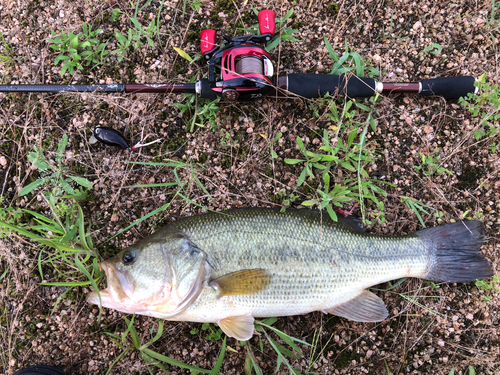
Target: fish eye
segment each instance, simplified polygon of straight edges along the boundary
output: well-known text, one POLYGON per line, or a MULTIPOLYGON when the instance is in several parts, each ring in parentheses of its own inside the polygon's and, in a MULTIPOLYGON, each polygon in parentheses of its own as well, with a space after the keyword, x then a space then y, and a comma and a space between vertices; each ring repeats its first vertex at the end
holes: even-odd
POLYGON ((134 250, 129 250, 125 252, 122 257, 122 260, 125 265, 129 265, 133 263, 135 261, 136 257, 136 251, 134 250))

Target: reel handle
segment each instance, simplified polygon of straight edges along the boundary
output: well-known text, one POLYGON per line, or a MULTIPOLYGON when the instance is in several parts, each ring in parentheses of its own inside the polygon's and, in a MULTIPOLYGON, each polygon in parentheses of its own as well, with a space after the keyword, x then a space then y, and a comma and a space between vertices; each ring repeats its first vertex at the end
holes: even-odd
POLYGON ((215 48, 217 47, 216 43, 216 31, 212 29, 206 29, 201 31, 200 36, 200 48, 203 55, 211 51, 215 48))
POLYGON ((261 35, 269 33, 273 36, 274 36, 275 30, 275 12, 272 10, 263 10, 258 13, 259 30, 261 35))

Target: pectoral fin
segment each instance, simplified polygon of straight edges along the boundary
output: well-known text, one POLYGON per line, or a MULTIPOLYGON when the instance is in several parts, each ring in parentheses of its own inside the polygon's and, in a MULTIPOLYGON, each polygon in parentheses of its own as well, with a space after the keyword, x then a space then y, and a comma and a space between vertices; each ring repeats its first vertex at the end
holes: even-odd
POLYGON ((246 341, 250 339, 253 335, 254 327, 254 318, 250 315, 243 315, 241 316, 236 316, 225 318, 217 322, 220 327, 227 336, 232 337, 238 340, 242 341, 246 341))
POLYGON ((230 273, 213 280, 209 284, 212 288, 219 290, 219 294, 218 297, 233 295, 249 295, 254 294, 264 289, 268 284, 270 280, 270 277, 267 271, 262 269, 251 269, 247 270, 243 270, 230 273))
POLYGON ((364 322, 377 322, 385 320, 388 316, 388 312, 384 303, 380 298, 373 293, 365 289, 362 293, 353 299, 343 304, 330 309, 327 309, 326 312, 355 321, 364 322))

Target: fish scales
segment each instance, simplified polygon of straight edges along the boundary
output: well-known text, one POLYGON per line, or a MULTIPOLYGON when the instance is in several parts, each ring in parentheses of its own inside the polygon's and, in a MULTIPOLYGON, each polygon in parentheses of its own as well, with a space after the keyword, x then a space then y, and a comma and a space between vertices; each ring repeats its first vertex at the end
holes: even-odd
POLYGON ((153 316, 170 320, 217 323, 228 336, 247 341, 254 333, 254 317, 266 317, 302 314, 317 310, 364 322, 383 321, 388 315, 384 302, 366 288, 383 282, 403 277, 417 277, 440 282, 466 282, 489 277, 494 273, 490 264, 479 253, 484 237, 484 229, 480 221, 458 222, 421 230, 406 236, 390 237, 365 234, 353 219, 339 218, 339 222, 334 222, 324 213, 308 210, 237 209, 218 213, 211 213, 182 219, 172 223, 101 264, 106 273, 108 286, 100 292, 100 299, 96 292, 89 294, 88 301, 121 311, 153 316))
POLYGON ((429 254, 419 237, 395 237, 371 236, 355 233, 340 223, 333 223, 327 216, 305 215, 299 210, 290 210, 277 216, 275 211, 248 209, 230 212, 227 216, 218 214, 191 217, 178 222, 178 228, 201 249, 207 253, 209 263, 214 266, 213 278, 242 269, 264 268, 271 272, 271 286, 257 294, 216 298, 217 293, 209 289, 185 312, 194 320, 197 311, 206 311, 204 319, 211 320, 209 313, 234 306, 239 306, 238 313, 251 309, 254 317, 281 316, 305 313, 337 305, 349 299, 353 288, 361 290, 378 283, 406 276, 423 275, 429 263, 429 254))

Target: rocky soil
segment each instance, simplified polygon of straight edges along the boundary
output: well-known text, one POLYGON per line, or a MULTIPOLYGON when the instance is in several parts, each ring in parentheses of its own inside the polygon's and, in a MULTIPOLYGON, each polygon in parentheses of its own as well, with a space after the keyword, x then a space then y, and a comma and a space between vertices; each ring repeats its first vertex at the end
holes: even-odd
MULTIPOLYGON (((219 210, 237 207, 283 207, 285 199, 295 198, 290 206, 316 198, 320 175, 297 188, 300 166, 285 164, 284 159, 302 157, 296 140, 299 135, 309 151, 319 152, 325 128, 332 140, 339 126, 328 117, 328 103, 322 103, 318 114, 314 114, 315 101, 268 98, 252 103, 218 103, 217 114, 190 133, 185 129, 195 112, 172 106, 182 101, 183 95, 137 94, 0 94, 0 155, 1 219, 22 225, 24 216, 13 218, 12 209, 24 208, 50 215, 41 186, 22 198, 19 190, 42 175, 27 159, 36 145, 53 162, 59 140, 67 133, 70 141, 62 162, 67 174, 84 177, 93 183, 91 194, 81 205, 97 252, 105 258, 171 221, 209 209, 219 210), (161 139, 160 143, 132 152, 89 142, 95 126, 108 126, 123 132, 133 145, 150 133, 148 140, 161 139), (137 184, 157 184, 175 181, 174 168, 127 162, 161 162, 169 158, 189 165, 177 169, 177 177, 186 183, 181 197, 169 186, 130 188, 137 184), (109 240, 134 221, 170 202, 168 208, 109 240), (279 131, 284 135, 273 143, 279 131)), ((114 33, 128 34, 137 5, 125 0, 5 0, 0 3, 0 74, 3 84, 184 83, 207 75, 207 67, 200 59, 190 64, 173 49, 180 48, 192 57, 199 52, 199 31, 209 27, 233 36, 258 22, 251 9, 274 9, 280 18, 294 8, 286 26, 296 30, 295 41, 285 41, 271 52, 279 73, 329 73, 335 62, 329 57, 324 36, 340 57, 348 50, 360 54, 368 65, 381 71, 377 80, 407 82, 429 78, 466 75, 485 76, 488 83, 500 85, 499 47, 500 8, 489 1, 347 1, 333 2, 313 0, 277 1, 139 1, 138 21, 147 27, 153 19, 160 21, 159 30, 151 36, 154 48, 142 37, 142 47, 129 49, 120 62, 116 53, 73 73, 60 76, 61 64, 54 65, 58 53, 48 46, 53 33, 80 33, 84 22, 103 31, 97 37, 111 52, 119 47, 114 33)), ((500 168, 498 120, 489 120, 498 133, 477 139, 481 123, 456 100, 405 94, 388 94, 373 104, 376 129, 367 131, 367 146, 376 158, 364 166, 368 172, 387 193, 383 200, 385 221, 379 220, 380 208, 367 200, 362 210, 350 201, 343 208, 366 217, 371 234, 402 235, 423 228, 416 215, 399 198, 411 197, 433 208, 421 215, 426 227, 461 219, 479 219, 485 223, 487 241, 482 250, 498 274, 500 270, 500 168), (423 164, 422 155, 436 158, 437 166, 447 171, 427 173, 433 165, 423 164)), ((304 355, 289 361, 300 374, 450 374, 469 374, 469 365, 480 375, 500 372, 499 303, 498 283, 488 282, 494 289, 484 290, 473 283, 433 285, 419 280, 407 280, 392 290, 376 292, 386 303, 391 316, 384 323, 359 323, 317 312, 302 316, 279 318, 275 327, 314 346, 301 345, 304 355)), ((125 314, 104 309, 100 320, 98 308, 84 302, 90 287, 76 287, 54 307, 65 287, 43 286, 38 266, 40 247, 13 232, 6 232, 0 240, 0 373, 10 374, 22 367, 41 363, 57 366, 69 374, 105 374, 122 350, 107 333, 119 335, 126 331, 125 314)), ((177 360, 208 369, 215 365, 223 340, 208 340, 199 323, 165 322, 163 335, 150 349, 177 360)), ((136 350, 118 359, 111 374, 164 373, 141 358, 136 350)), ((247 348, 231 338, 220 373, 244 374, 247 348)), ((274 373, 278 359, 265 337, 260 352, 258 336, 250 341, 263 374, 274 373)), ((137 316, 134 323, 142 343, 147 343, 159 325, 156 319, 137 316)), ((43 269, 45 282, 63 281, 58 271, 46 263, 43 269)), ((332 169, 332 182, 356 177, 356 173, 332 169)), ((174 366, 164 365, 172 374, 191 373, 174 366)), ((481 108, 487 113, 493 107, 486 99, 481 108)), ((279 374, 290 373, 282 364, 279 374)), ((345 142, 349 134, 338 134, 345 142)), ((367 118, 358 110, 356 117, 367 118)))

